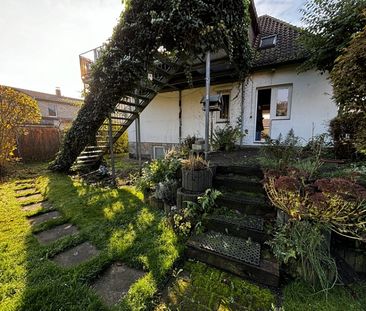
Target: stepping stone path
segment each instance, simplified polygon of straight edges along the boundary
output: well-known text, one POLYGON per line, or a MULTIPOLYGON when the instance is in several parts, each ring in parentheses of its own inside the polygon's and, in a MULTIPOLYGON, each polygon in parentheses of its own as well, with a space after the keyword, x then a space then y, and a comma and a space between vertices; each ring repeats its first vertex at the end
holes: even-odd
POLYGON ((51 211, 46 213, 37 215, 36 216, 32 216, 28 218, 30 224, 34 226, 35 225, 41 224, 50 220, 54 220, 62 217, 62 215, 57 211, 51 211))
MULTIPOLYGON (((113 264, 101 274, 100 278, 95 281, 92 287, 101 297, 107 305, 113 306, 119 302, 128 292, 132 284, 145 275, 145 272, 130 268, 118 262, 113 264)), ((81 244, 57 254, 52 260, 62 267, 67 268, 73 267, 89 260, 97 256, 100 252, 96 247, 89 242, 85 242, 81 244)), ((34 203, 23 204, 22 211, 34 211, 40 209, 50 210, 53 207, 47 202, 36 188, 33 180, 24 180, 15 183, 19 187, 16 191, 18 201, 22 202, 38 200, 34 203)), ((63 237, 73 235, 79 232, 75 225, 67 223, 35 234, 35 236, 40 244, 47 245, 63 237)), ((48 212, 29 217, 29 221, 32 226, 44 223, 48 221, 61 218, 63 216, 57 211, 48 211, 48 212)))
POLYGON ((43 202, 27 204, 22 206, 22 210, 26 212, 30 211, 34 211, 40 209, 48 210, 52 209, 52 207, 49 202, 45 201, 43 201, 43 202))
POLYGON ((48 230, 40 232, 36 234, 35 235, 40 244, 45 245, 49 244, 59 239, 60 238, 70 235, 76 234, 79 232, 76 226, 68 223, 66 224, 60 225, 52 228, 48 230))
POLYGON ((27 195, 29 192, 36 193, 38 192, 36 188, 32 185, 29 186, 20 188, 21 189, 16 190, 17 197, 18 196, 20 196, 27 195))
POLYGON ((85 242, 81 244, 65 251, 57 255, 52 259, 61 266, 64 267, 71 267, 77 265, 81 263, 89 260, 99 254, 99 250, 97 250, 95 246, 88 242, 85 242))
POLYGON ((119 302, 127 293, 131 285, 139 279, 145 275, 145 273, 141 271, 130 268, 123 264, 118 262, 111 265, 94 283, 92 287, 101 297, 107 305, 112 306, 119 302))
POLYGON ((43 197, 40 192, 35 192, 37 193, 29 193, 23 196, 21 196, 17 197, 18 201, 22 202, 29 201, 39 200, 39 201, 43 200, 43 197))

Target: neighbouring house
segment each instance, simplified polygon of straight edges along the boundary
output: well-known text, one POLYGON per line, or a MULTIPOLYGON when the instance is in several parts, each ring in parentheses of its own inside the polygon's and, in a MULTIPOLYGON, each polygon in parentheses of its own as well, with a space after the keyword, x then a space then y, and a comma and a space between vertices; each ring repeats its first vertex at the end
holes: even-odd
POLYGON ((37 101, 42 117, 40 124, 28 124, 26 134, 17 138, 17 146, 16 155, 26 161, 43 161, 52 159, 60 148, 62 132, 69 128, 76 117, 79 110, 83 102, 81 99, 62 96, 60 88, 56 88, 55 94, 51 94, 18 88, 12 88, 18 91, 28 95, 37 101))
POLYGON ((62 96, 60 88, 56 88, 55 94, 51 94, 18 88, 13 88, 16 90, 23 93, 28 95, 37 101, 42 115, 41 125, 51 126, 64 130, 68 128, 76 117, 79 110, 83 102, 82 99, 62 96))
MULTIPOLYGON (((222 94, 224 103, 221 111, 211 113, 213 128, 222 127, 226 124, 235 125, 239 117, 242 121, 241 130, 248 133, 238 144, 245 146, 259 146, 264 143, 265 137, 277 138, 280 134, 285 135, 293 128, 296 135, 302 138, 304 143, 316 135, 327 132, 329 121, 337 115, 337 106, 332 100, 332 88, 327 75, 314 70, 299 72, 299 67, 306 58, 306 53, 297 40, 300 34, 300 29, 286 22, 267 15, 257 17, 253 1, 250 8, 252 21, 249 37, 256 52, 255 60, 247 83, 240 84, 225 54, 220 52, 212 56, 211 73, 211 94, 222 94)), ((205 93, 204 83, 205 73, 204 60, 199 60, 193 67, 193 75, 194 88, 189 88, 184 73, 177 74, 169 83, 152 101, 141 114, 141 153, 144 158, 159 158, 170 148, 189 135, 204 137, 205 119, 201 100, 205 93)), ((136 134, 135 125, 128 128, 129 138, 129 151, 131 156, 135 155, 136 145, 135 140, 136 134)))

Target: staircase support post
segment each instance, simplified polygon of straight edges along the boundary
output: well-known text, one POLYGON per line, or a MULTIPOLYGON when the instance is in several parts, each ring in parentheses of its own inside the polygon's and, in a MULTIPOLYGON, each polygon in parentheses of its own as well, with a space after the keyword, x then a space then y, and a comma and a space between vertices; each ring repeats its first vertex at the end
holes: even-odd
MULTIPOLYGON (((141 137, 140 118, 140 114, 139 112, 135 120, 135 124, 136 140, 136 149, 135 147, 136 153, 136 159, 138 160, 139 168, 139 172, 141 176, 142 169, 141 144, 141 137)), ((139 102, 139 100, 136 96, 135 99, 135 104, 137 105, 141 104, 139 102)), ((137 90, 135 90, 135 94, 137 94, 137 90)))
POLYGON ((112 124, 111 113, 108 117, 108 122, 109 120, 108 127, 109 145, 111 161, 112 175, 113 183, 115 183, 116 174, 115 173, 115 161, 113 149, 113 137, 112 128, 112 124))
POLYGON ((210 69, 211 55, 209 50, 206 54, 206 86, 205 107, 205 158, 207 161, 209 150, 209 130, 210 124, 209 126, 210 100, 210 69))
POLYGON ((139 169, 140 174, 141 174, 142 166, 141 146, 141 136, 140 119, 140 115, 139 113, 135 121, 136 123, 136 158, 138 159, 139 169))

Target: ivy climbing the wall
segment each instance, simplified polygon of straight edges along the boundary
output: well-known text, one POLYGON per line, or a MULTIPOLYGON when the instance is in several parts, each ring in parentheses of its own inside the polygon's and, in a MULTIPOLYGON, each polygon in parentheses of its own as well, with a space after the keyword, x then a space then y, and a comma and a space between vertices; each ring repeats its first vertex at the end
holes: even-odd
POLYGON ((100 126, 122 98, 138 89, 142 82, 147 79, 147 74, 153 66, 154 59, 164 57, 178 59, 180 65, 184 68, 189 81, 190 65, 198 56, 202 57, 207 51, 216 52, 221 49, 225 50, 231 63, 237 70, 240 81, 244 81, 250 67, 252 56, 248 33, 250 22, 249 6, 251 0, 127 0, 125 4, 125 9, 108 42, 103 46, 101 56, 93 66, 91 79, 85 98, 85 102, 72 126, 68 132, 56 160, 50 165, 51 169, 58 171, 67 171, 85 146, 93 141, 100 126))

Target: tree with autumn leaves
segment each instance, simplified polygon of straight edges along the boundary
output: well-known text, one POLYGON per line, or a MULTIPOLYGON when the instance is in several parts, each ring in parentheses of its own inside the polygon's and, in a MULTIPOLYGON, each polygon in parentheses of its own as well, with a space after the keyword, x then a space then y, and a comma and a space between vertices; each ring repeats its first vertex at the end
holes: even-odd
POLYGON ((29 96, 19 92, 9 87, 4 86, 0 86, 0 174, 4 171, 6 164, 12 159, 14 151, 16 148, 16 142, 17 136, 26 132, 26 128, 25 125, 39 123, 41 119, 40 111, 37 102, 29 96))

